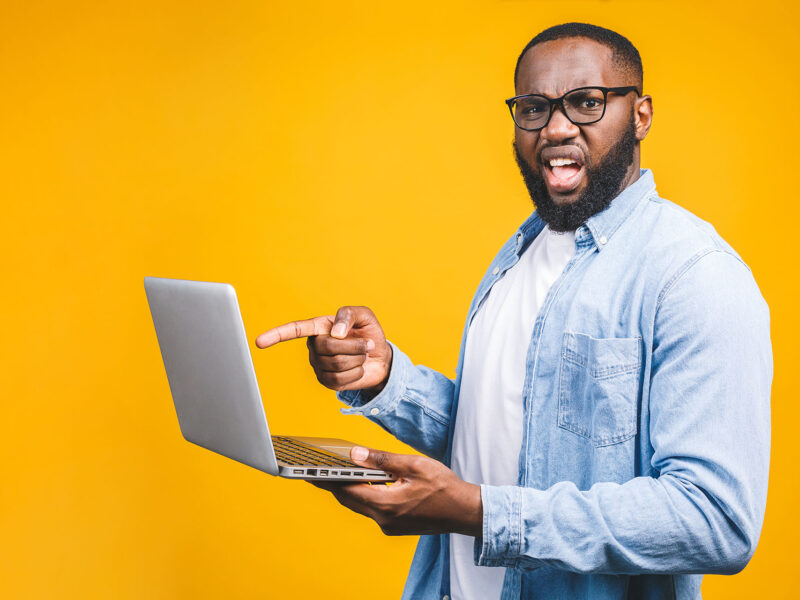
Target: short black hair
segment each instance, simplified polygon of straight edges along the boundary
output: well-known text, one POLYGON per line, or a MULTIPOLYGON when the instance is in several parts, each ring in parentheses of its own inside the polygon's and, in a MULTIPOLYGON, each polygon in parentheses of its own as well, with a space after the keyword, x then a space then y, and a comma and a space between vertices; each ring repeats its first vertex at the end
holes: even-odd
POLYGON ((576 37, 587 38, 609 47, 612 51, 612 56, 615 66, 629 73, 635 80, 631 83, 637 86, 640 94, 642 93, 643 81, 643 69, 640 54, 634 45, 625 37, 611 30, 598 26, 585 23, 569 22, 548 28, 536 35, 524 48, 518 58, 514 74, 514 83, 516 88, 520 64, 526 52, 536 45, 544 42, 576 37))

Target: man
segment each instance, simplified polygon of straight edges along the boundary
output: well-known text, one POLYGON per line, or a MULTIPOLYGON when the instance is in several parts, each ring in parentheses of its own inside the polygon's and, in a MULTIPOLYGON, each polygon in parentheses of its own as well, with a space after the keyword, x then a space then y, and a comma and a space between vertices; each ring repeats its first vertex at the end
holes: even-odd
POLYGON ((682 598, 700 598, 701 573, 734 573, 745 567, 757 544, 765 509, 769 453, 769 397, 772 372, 768 310, 747 267, 712 227, 657 195, 652 173, 639 169, 641 143, 652 124, 652 98, 643 94, 640 55, 627 39, 604 28, 572 23, 547 29, 525 46, 515 74, 516 96, 508 101, 515 124, 515 150, 519 167, 537 209, 500 251, 479 286, 468 315, 455 381, 417 365, 386 339, 374 314, 366 307, 343 307, 335 315, 286 324, 258 336, 259 347, 307 335, 310 358, 319 380, 350 406, 345 413, 365 415, 430 458, 354 448, 351 456, 358 464, 386 469, 400 478, 393 486, 325 485, 344 506, 374 519, 387 534, 422 534, 403 598, 682 598))

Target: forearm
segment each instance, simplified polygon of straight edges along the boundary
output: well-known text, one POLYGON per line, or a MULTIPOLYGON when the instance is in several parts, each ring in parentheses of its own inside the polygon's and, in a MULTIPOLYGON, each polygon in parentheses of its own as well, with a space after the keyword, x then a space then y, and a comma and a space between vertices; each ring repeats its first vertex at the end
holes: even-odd
POLYGON ((351 407, 341 410, 346 414, 362 414, 378 424, 400 440, 426 455, 441 461, 446 451, 450 414, 454 391, 454 383, 443 375, 424 366, 415 366, 405 354, 392 344, 393 354, 392 366, 386 385, 376 396, 367 399, 361 391, 338 392, 337 397, 351 407))
POLYGON ((760 520, 749 518, 745 509, 732 512, 696 486, 673 476, 663 476, 659 478, 639 477, 623 484, 600 483, 585 491, 579 491, 573 483, 563 482, 543 490, 507 486, 501 487, 482 486, 483 512, 483 537, 476 542, 476 559, 480 565, 536 568, 545 565, 574 572, 615 574, 674 573, 734 573, 742 569, 752 555, 760 530, 760 520))

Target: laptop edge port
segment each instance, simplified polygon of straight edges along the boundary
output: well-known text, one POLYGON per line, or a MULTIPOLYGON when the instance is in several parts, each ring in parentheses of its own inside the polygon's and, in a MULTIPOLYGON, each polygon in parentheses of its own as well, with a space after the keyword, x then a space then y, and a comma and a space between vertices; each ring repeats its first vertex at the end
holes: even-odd
POLYGON ((319 473, 320 476, 328 476, 328 470, 320 470, 319 473))
POLYGON ((312 476, 316 476, 317 474, 317 469, 306 469, 306 471, 307 475, 312 476))

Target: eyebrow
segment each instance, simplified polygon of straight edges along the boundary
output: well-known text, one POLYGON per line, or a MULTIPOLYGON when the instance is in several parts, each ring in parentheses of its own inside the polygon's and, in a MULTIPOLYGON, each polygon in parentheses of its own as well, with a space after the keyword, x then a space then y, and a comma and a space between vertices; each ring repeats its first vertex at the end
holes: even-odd
POLYGON ((546 93, 541 91, 537 91, 525 92, 520 94, 516 94, 517 96, 532 95, 537 95, 544 96, 550 98, 557 98, 561 96, 574 90, 583 88, 588 87, 609 87, 598 84, 586 84, 584 85, 580 85, 566 89, 563 93, 551 94, 546 93))
POLYGON ((551 95, 539 90, 524 92, 516 95, 532 95, 532 94, 545 96, 552 97, 558 97, 570 91, 584 87, 608 87, 610 86, 605 86, 601 83, 580 83, 582 84, 571 86, 573 87, 558 86, 557 90, 558 89, 563 87, 565 91, 560 94, 551 95))

